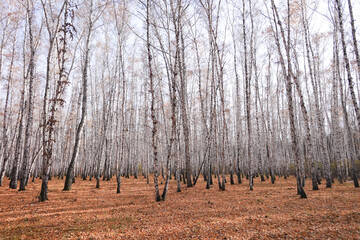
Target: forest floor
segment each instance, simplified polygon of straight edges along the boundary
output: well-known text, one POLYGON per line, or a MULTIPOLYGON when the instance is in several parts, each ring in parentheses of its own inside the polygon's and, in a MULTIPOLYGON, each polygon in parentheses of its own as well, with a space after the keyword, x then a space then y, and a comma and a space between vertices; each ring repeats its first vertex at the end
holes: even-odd
POLYGON ((226 191, 219 191, 216 184, 209 190, 205 190, 205 184, 202 179, 194 188, 186 188, 183 184, 181 193, 176 193, 176 182, 172 180, 166 202, 154 202, 153 182, 146 184, 146 179, 140 177, 136 179, 122 179, 121 194, 116 194, 116 180, 101 181, 99 190, 95 188, 95 179, 91 181, 78 179, 69 192, 62 192, 64 180, 52 179, 49 183, 49 201, 39 203, 38 198, 42 181, 38 179, 29 183, 25 192, 8 189, 8 180, 4 178, 4 185, 0 189, 0 239, 177 239, 181 238, 208 239, 270 239, 274 238, 297 239, 360 239, 360 189, 355 189, 350 181, 342 185, 335 183, 332 189, 326 189, 324 182, 318 191, 312 191, 309 179, 306 188, 308 199, 301 199, 296 194, 296 178, 278 179, 273 186, 269 180, 261 183, 259 178, 255 179, 254 191, 249 191, 248 182, 244 179, 243 184, 226 185, 226 191))

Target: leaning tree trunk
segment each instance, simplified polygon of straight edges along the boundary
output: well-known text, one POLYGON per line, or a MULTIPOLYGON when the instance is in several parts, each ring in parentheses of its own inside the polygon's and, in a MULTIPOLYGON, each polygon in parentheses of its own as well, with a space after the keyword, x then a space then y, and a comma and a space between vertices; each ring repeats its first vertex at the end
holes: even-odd
MULTIPOLYGON (((44 201, 48 200, 47 194, 48 190, 48 180, 51 178, 50 171, 52 165, 53 147, 55 141, 54 137, 55 133, 56 119, 56 114, 58 106, 63 106, 63 102, 62 95, 68 82, 68 74, 66 74, 65 67, 66 57, 65 55, 67 47, 67 36, 68 28, 64 28, 67 24, 72 25, 67 21, 68 13, 68 1, 65 0, 57 17, 57 23, 53 31, 48 27, 50 43, 47 61, 46 85, 43 109, 44 118, 43 127, 43 155, 42 178, 42 183, 39 201, 44 201), (62 44, 58 44, 57 52, 58 54, 59 72, 54 95, 51 103, 49 120, 47 117, 47 95, 50 82, 50 73, 51 57, 55 39, 60 31, 59 26, 60 18, 64 10, 64 21, 63 26, 62 44)), ((45 14, 46 15, 45 5, 43 5, 45 14)))
MULTIPOLYGON (((282 67, 283 74, 285 78, 286 92, 288 103, 288 107, 290 126, 290 130, 292 147, 292 151, 294 155, 295 165, 296 170, 297 186, 298 194, 303 198, 307 198, 306 194, 303 188, 301 169, 301 162, 299 149, 297 136, 296 132, 294 110, 294 103, 292 95, 292 83, 291 79, 292 73, 290 53, 290 29, 288 26, 287 36, 286 40, 285 34, 277 9, 275 5, 274 0, 270 0, 273 8, 274 23, 276 31, 274 33, 276 44, 280 59, 280 63, 282 67), (279 34, 278 30, 277 25, 279 25, 281 35, 285 48, 286 52, 287 64, 287 68, 281 51, 279 38, 279 34)), ((287 1, 288 9, 287 21, 290 25, 290 5, 289 0, 287 1)))
POLYGON ((19 191, 24 191, 25 189, 28 177, 28 168, 30 156, 31 138, 32 140, 31 133, 32 133, 33 117, 34 100, 33 91, 34 91, 33 86, 34 81, 35 61, 35 46, 33 36, 33 6, 30 6, 30 0, 28 0, 26 4, 27 17, 28 23, 29 45, 30 48, 29 71, 28 79, 29 81, 28 98, 27 103, 28 104, 27 111, 27 116, 25 130, 25 137, 22 164, 20 179, 20 184, 19 191))
MULTIPOLYGON (((18 171, 20 159, 20 154, 23 132, 23 127, 24 113, 26 108, 26 104, 24 100, 25 96, 25 84, 26 78, 24 73, 23 84, 23 87, 21 93, 20 104, 20 108, 18 120, 18 127, 16 140, 15 145, 14 156, 13 164, 10 176, 10 182, 9 186, 12 190, 17 188, 18 175, 18 171)), ((24 49, 25 51, 25 45, 26 39, 24 39, 24 49)), ((25 68, 24 66, 24 71, 25 73, 25 68)))
MULTIPOLYGON (((358 130, 359 131, 360 127, 360 111, 354 89, 354 82, 353 82, 351 73, 350 64, 348 57, 347 52, 345 37, 343 22, 341 7, 339 0, 335 0, 338 17, 341 38, 341 42, 343 50, 343 56, 346 70, 350 93, 357 120, 358 130)), ((354 183, 355 187, 358 189, 359 185, 357 177, 357 172, 354 158, 352 158, 352 176, 354 183)), ((359 132, 357 134, 359 135, 359 132)))
POLYGON ((176 95, 176 82, 179 71, 178 71, 181 63, 179 53, 180 55, 180 36, 181 12, 182 10, 181 1, 179 2, 175 10, 172 0, 170 3, 173 23, 175 31, 175 39, 176 49, 173 69, 171 69, 171 77, 170 89, 171 117, 171 128, 170 139, 168 147, 167 159, 166 164, 166 169, 165 184, 162 195, 162 200, 165 201, 169 183, 169 179, 171 174, 170 169, 170 162, 173 157, 172 150, 176 136, 176 128, 177 124, 176 117, 176 111, 177 107, 176 102, 177 102, 176 95))
MULTIPOLYGON (((310 124, 308 112, 306 108, 304 98, 302 93, 300 84, 297 76, 294 76, 294 80, 296 89, 299 97, 300 99, 300 104, 303 115, 303 116, 305 123, 305 128, 306 144, 307 148, 306 155, 307 158, 310 162, 311 168, 312 184, 313 190, 319 190, 318 184, 317 181, 318 176, 317 168, 315 164, 314 154, 313 149, 312 142, 312 138, 310 128, 310 124)), ((305 35, 305 39, 307 39, 307 27, 305 16, 304 7, 303 1, 302 3, 302 19, 304 30, 305 35)), ((306 46, 307 44, 307 40, 306 41, 306 46)), ((308 49, 308 46, 305 47, 308 49)), ((312 72, 309 73, 312 74, 312 72)))
POLYGON ((357 42, 356 32, 355 23, 355 19, 354 19, 352 7, 351 0, 348 0, 348 4, 350 19, 351 29, 353 42, 353 46, 356 59, 356 61, 358 69, 358 74, 360 74, 360 57, 359 50, 357 42))
POLYGON ((92 31, 93 27, 92 14, 92 7, 93 1, 91 0, 90 5, 90 9, 88 21, 89 21, 88 31, 87 33, 85 45, 85 55, 84 64, 82 72, 82 101, 81 118, 79 123, 76 129, 75 141, 72 156, 67 171, 66 178, 63 191, 67 191, 71 190, 72 180, 75 176, 73 176, 75 163, 79 147, 81 132, 84 125, 86 115, 87 105, 87 82, 88 74, 89 54, 90 50, 89 45, 92 31))
MULTIPOLYGON (((16 34, 15 35, 13 40, 13 44, 11 58, 9 69, 8 81, 6 89, 6 94, 4 111, 3 120, 3 137, 2 141, 3 155, 3 161, 1 166, 0 167, 0 186, 2 186, 2 183, 6 168, 8 159, 10 155, 8 150, 8 131, 7 133, 8 127, 8 122, 9 100, 10 92, 12 81, 12 76, 14 61, 15 52, 16 34)), ((2 61, 1 59, 0 62, 2 61)), ((16 190, 16 185, 15 188, 16 190)))

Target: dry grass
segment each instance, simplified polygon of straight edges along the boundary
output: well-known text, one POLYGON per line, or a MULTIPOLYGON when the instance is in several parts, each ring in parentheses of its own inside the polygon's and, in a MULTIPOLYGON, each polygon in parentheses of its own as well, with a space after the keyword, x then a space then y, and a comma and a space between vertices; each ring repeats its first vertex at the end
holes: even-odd
POLYGON ((8 189, 8 181, 4 179, 4 186, 0 188, 0 239, 177 239, 181 238, 208 239, 267 239, 271 238, 324 239, 360 239, 360 189, 355 189, 351 182, 341 185, 336 183, 332 189, 325 189, 324 183, 319 191, 311 191, 310 180, 305 188, 309 199, 300 199, 296 194, 295 179, 279 179, 273 186, 269 180, 262 182, 256 178, 254 191, 249 191, 247 180, 241 185, 226 185, 226 191, 219 191, 215 186, 209 190, 205 190, 205 184, 202 180, 193 188, 187 189, 184 185, 181 193, 176 193, 176 182, 171 182, 167 201, 158 203, 154 201, 153 184, 146 185, 146 179, 141 177, 137 179, 123 179, 121 194, 116 194, 116 181, 101 182, 101 189, 95 189, 95 181, 84 181, 77 179, 71 192, 62 192, 63 180, 49 180, 49 201, 42 203, 38 202, 41 180, 37 179, 34 183, 30 183, 24 193, 8 189))

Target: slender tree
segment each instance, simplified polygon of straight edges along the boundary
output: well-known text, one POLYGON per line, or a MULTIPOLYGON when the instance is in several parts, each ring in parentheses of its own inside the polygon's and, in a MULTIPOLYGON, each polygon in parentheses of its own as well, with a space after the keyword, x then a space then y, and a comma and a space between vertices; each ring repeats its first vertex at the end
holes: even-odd
POLYGON ((24 191, 28 180, 29 168, 29 163, 31 154, 31 142, 32 136, 31 138, 33 123, 34 97, 34 90, 35 66, 35 47, 33 31, 33 24, 34 10, 33 1, 27 0, 26 3, 26 11, 28 26, 28 30, 29 44, 30 54, 28 68, 26 76, 29 85, 28 87, 27 110, 27 116, 25 130, 24 151, 23 149, 22 165, 20 177, 20 184, 19 191, 24 191))
POLYGON ((88 17, 87 33, 85 38, 84 57, 84 62, 82 70, 82 101, 81 116, 80 121, 76 129, 75 141, 74 146, 72 152, 71 159, 67 171, 66 178, 63 190, 67 191, 71 190, 72 180, 75 176, 73 176, 75 163, 77 157, 82 129, 84 125, 87 111, 87 99, 88 77, 89 58, 90 46, 90 42, 91 36, 93 29, 93 19, 92 15, 93 11, 93 0, 91 0, 90 3, 88 17))

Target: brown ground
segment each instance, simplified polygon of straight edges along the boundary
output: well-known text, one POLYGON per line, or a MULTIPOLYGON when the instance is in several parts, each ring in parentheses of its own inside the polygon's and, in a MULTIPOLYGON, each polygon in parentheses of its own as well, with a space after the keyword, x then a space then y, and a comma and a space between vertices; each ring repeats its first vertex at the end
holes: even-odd
POLYGON ((78 178, 71 192, 62 192, 63 180, 49 180, 49 201, 40 204, 37 199, 40 189, 41 179, 29 184, 25 193, 8 189, 8 181, 4 180, 4 186, 0 188, 0 239, 160 239, 177 239, 181 238, 210 239, 260 239, 277 238, 318 239, 360 239, 360 189, 355 189, 350 181, 342 186, 336 183, 332 189, 325 189, 322 183, 320 191, 312 191, 308 180, 306 188, 309 199, 300 199, 296 194, 294 177, 287 180, 279 179, 273 186, 269 180, 262 183, 256 178, 254 191, 249 191, 247 180, 241 185, 226 185, 226 191, 219 191, 215 186, 209 190, 205 190, 205 183, 201 180, 195 188, 186 189, 184 185, 182 193, 176 193, 176 183, 172 182, 166 202, 156 203, 154 199, 153 184, 146 185, 146 180, 141 177, 137 179, 123 179, 121 195, 115 193, 116 184, 115 179, 109 182, 101 182, 101 189, 95 189, 95 181, 83 181, 78 178))

